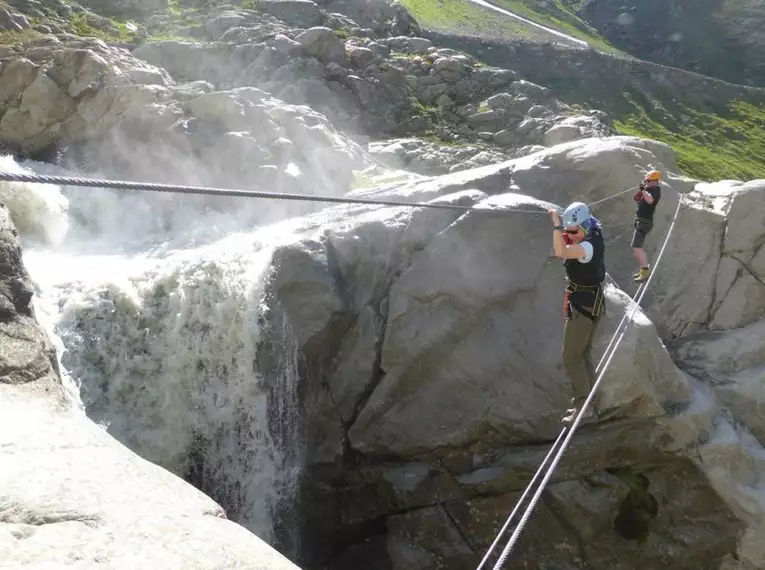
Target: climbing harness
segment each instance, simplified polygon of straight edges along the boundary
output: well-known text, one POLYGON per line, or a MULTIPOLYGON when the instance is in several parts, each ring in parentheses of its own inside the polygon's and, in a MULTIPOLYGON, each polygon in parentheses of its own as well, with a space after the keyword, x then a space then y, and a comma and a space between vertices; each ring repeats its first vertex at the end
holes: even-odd
MULTIPOLYGON (((235 189, 225 189, 210 187, 163 184, 61 176, 4 172, 0 172, 0 181, 65 185, 172 193, 227 196, 226 197, 260 198, 282 200, 387 206, 427 208, 486 213, 519 213, 539 215, 547 214, 547 210, 534 210, 511 208, 496 209, 427 202, 405 202, 399 201, 297 194, 258 191, 235 189)), ((600 203, 618 196, 627 191, 623 191, 593 203, 600 203)))
POLYGON ((671 223, 662 246, 656 259, 654 270, 645 282, 640 285, 633 298, 630 310, 625 312, 596 368, 600 372, 587 398, 582 406, 569 430, 568 426, 564 427, 547 455, 527 486, 518 502, 476 570, 481 570, 518 511, 525 498, 533 487, 541 473, 546 469, 545 474, 538 486, 536 491, 492 570, 501 570, 501 569, 524 528, 549 480, 554 472, 574 433, 592 401, 610 363, 618 347, 625 335, 629 324, 632 320, 664 254, 679 214, 683 202, 684 194, 679 194, 678 204, 671 223), (554 450, 558 450, 548 468, 547 463, 554 450))
POLYGON ((564 294, 563 310, 564 320, 570 315, 570 311, 572 307, 591 320, 595 320, 600 313, 601 305, 603 301, 602 285, 581 285, 568 280, 564 294), (595 293, 592 312, 588 310, 571 300, 571 295, 578 292, 595 293))

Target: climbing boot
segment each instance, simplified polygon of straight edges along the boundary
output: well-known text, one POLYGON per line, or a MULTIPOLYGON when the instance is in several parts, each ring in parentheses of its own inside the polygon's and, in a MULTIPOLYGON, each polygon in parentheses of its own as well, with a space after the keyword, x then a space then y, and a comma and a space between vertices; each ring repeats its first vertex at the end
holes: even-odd
POLYGON ((650 271, 648 267, 644 267, 640 269, 640 271, 635 274, 633 280, 636 282, 640 282, 645 281, 648 277, 650 273, 650 271))
MULTIPOLYGON (((581 422, 580 420, 580 425, 588 423, 598 422, 598 415, 597 410, 595 410, 591 407, 589 407, 583 416, 581 422)), ((566 415, 562 418, 561 422, 567 425, 572 425, 575 420, 579 410, 576 408, 572 408, 567 410, 566 415)))

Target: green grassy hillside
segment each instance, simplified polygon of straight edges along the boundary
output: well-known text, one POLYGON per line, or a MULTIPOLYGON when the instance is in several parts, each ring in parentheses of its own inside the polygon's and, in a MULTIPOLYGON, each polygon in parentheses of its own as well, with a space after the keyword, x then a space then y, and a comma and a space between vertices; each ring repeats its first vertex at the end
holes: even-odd
MULTIPOLYGON (((544 41, 562 41, 559 37, 552 35, 537 27, 473 3, 468 0, 402 0, 402 4, 407 7, 421 25, 427 29, 498 39, 524 39, 544 41)), ((543 10, 524 0, 487 0, 490 4, 542 25, 587 42, 597 49, 613 53, 621 53, 604 39, 596 30, 567 10, 543 10)))
POLYGON ((679 165, 687 175, 703 179, 737 178, 742 179, 765 178, 765 90, 733 85, 676 69, 654 66, 622 56, 575 14, 581 0, 549 0, 543 4, 540 0, 490 0, 495 4, 541 24, 588 41, 597 51, 536 46, 532 41, 552 39, 535 32, 537 28, 475 5, 468 0, 403 0, 423 28, 488 40, 483 46, 479 40, 457 40, 450 46, 467 51, 491 64, 512 69, 528 80, 550 87, 561 100, 587 108, 602 109, 610 114, 619 132, 654 139, 670 144, 677 153, 679 165), (463 10, 475 15, 475 10, 491 13, 491 33, 486 23, 481 30, 475 16, 466 19, 463 10), (496 34, 496 30, 507 30, 506 35, 496 34))
POLYGON ((420 25, 428 29, 495 38, 517 38, 530 39, 543 36, 534 27, 486 8, 474 4, 466 0, 403 0, 402 4, 414 15, 420 25))
POLYGON ((654 139, 670 144, 677 154, 678 164, 688 175, 705 180, 765 178, 765 106, 758 106, 739 101, 732 101, 727 109, 719 114, 703 113, 686 108, 686 116, 690 119, 687 124, 677 125, 672 131, 659 120, 651 117, 643 106, 635 104, 635 113, 623 116, 614 123, 620 132, 654 139))

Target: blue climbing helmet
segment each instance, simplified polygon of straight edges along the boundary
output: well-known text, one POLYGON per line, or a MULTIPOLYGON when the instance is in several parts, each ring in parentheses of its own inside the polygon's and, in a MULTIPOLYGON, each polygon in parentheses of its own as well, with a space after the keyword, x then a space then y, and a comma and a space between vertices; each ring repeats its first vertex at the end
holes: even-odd
POLYGON ((561 223, 564 227, 577 226, 581 226, 592 217, 589 209, 586 204, 579 202, 574 202, 567 207, 561 216, 561 223))

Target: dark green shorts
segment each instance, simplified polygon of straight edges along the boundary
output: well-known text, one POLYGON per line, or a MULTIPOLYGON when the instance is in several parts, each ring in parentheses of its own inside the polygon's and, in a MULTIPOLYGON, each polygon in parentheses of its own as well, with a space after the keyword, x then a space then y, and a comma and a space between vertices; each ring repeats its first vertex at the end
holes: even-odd
POLYGON ((652 230, 653 225, 639 220, 635 220, 634 225, 634 231, 631 244, 631 248, 642 248, 646 237, 648 233, 652 230))

